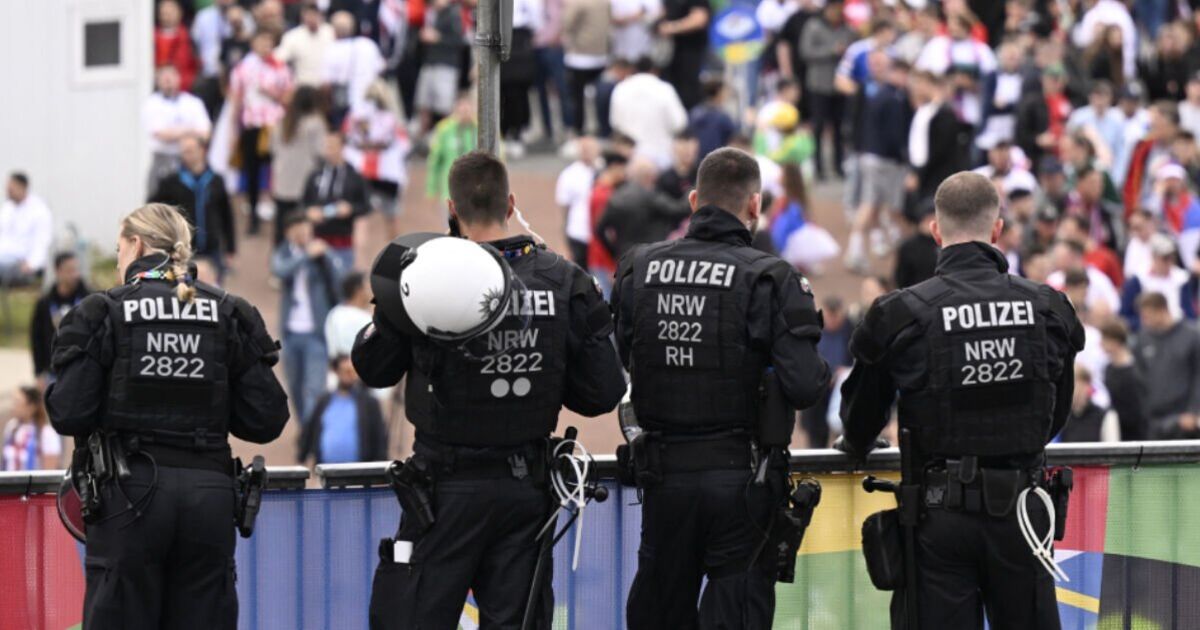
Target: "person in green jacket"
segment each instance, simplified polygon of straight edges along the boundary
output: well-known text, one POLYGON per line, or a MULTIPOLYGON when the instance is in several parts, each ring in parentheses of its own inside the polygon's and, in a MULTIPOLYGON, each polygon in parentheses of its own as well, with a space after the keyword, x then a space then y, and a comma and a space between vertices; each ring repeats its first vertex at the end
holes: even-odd
POLYGON ((442 120, 435 126, 429 146, 426 187, 428 197, 439 200, 449 199, 448 178, 451 165, 461 156, 475 149, 477 145, 477 124, 473 99, 469 93, 463 93, 458 99, 450 116, 442 120))

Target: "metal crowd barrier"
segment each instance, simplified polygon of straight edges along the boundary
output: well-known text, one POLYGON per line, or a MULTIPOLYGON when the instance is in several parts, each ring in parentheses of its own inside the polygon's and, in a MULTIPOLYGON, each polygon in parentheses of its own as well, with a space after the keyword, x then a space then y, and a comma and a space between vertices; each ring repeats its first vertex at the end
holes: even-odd
MULTIPOLYGON (((1200 441, 1050 445, 1047 463, 1077 468, 1067 537, 1056 551, 1072 582, 1058 584, 1059 610, 1064 629, 1200 627, 1200 585, 1200 547, 1193 540, 1200 513, 1200 441)), ((385 462, 317 466, 320 489, 306 489, 311 473, 303 467, 270 467, 272 492, 266 493, 255 536, 239 542, 237 554, 241 628, 365 628, 378 539, 394 534, 400 512, 392 493, 383 487, 385 462)), ((775 628, 807 630, 866 630, 887 627, 888 593, 877 592, 869 583, 860 553, 859 527, 865 515, 890 506, 891 497, 861 491, 862 472, 844 454, 831 450, 793 451, 790 462, 795 473, 818 477, 826 490, 798 559, 795 583, 778 585, 775 628)), ((80 621, 83 585, 82 548, 65 534, 54 511, 53 495, 62 479, 63 471, 0 472, 0 582, 23 587, 0 589, 0 627, 64 629, 80 621)), ((585 516, 579 571, 570 571, 571 535, 555 551, 554 573, 557 629, 622 629, 625 599, 635 571, 641 518, 636 491, 613 483, 614 458, 597 457, 597 466, 611 493, 607 503, 590 505, 585 516)), ((900 461, 895 448, 873 452, 862 469, 893 476, 900 461)), ((479 620, 469 596, 460 626, 472 630, 479 620)))

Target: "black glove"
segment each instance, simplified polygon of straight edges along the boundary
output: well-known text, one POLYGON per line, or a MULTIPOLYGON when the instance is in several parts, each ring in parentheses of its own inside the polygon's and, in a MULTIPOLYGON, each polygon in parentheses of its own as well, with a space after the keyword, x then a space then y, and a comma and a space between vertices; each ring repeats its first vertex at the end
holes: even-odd
POLYGON ((831 447, 848 455, 853 459, 859 462, 865 462, 866 459, 870 452, 878 448, 887 448, 891 446, 889 442, 883 437, 877 437, 874 441, 865 451, 860 453, 851 443, 847 441, 844 435, 837 438, 831 447))

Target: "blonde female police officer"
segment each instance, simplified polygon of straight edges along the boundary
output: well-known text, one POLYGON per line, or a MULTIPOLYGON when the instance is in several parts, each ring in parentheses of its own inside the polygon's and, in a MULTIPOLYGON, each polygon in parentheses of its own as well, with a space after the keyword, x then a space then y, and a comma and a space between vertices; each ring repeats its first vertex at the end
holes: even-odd
POLYGON ((87 527, 84 629, 197 628, 207 630, 236 628, 237 616, 234 558, 234 476, 228 434, 256 443, 266 443, 278 437, 288 417, 286 396, 271 370, 279 354, 256 309, 243 300, 217 288, 194 282, 189 272, 191 227, 174 207, 150 203, 122 219, 118 241, 118 271, 125 284, 88 297, 65 317, 53 346, 53 366, 59 380, 46 392, 48 409, 53 428, 85 445, 93 434, 103 437, 104 448, 125 460, 129 474, 101 483, 99 517, 87 527))

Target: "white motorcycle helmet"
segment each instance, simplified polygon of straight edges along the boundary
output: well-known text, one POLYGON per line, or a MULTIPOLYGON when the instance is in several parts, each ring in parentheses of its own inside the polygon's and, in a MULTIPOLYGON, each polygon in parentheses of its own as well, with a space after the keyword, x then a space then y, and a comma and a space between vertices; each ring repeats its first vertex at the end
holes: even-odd
POLYGON ((519 283, 501 254, 491 247, 460 238, 427 233, 402 236, 388 245, 373 265, 371 282, 377 305, 389 322, 408 333, 419 333, 438 341, 450 343, 464 343, 495 328, 508 312, 513 293, 519 283))

